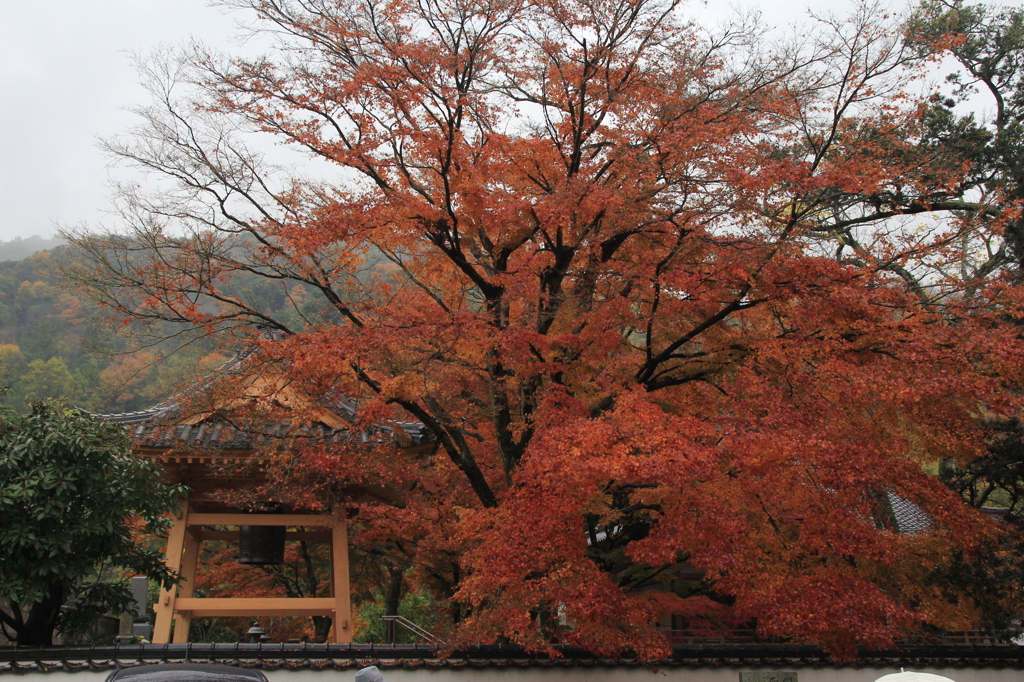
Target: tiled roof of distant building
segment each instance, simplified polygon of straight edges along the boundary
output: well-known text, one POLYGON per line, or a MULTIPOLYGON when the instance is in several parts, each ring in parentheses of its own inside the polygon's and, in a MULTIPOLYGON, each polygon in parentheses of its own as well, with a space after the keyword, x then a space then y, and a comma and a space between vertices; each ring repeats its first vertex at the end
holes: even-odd
POLYGON ((921 508, 909 501, 889 491, 887 497, 894 516, 898 532, 904 535, 909 535, 930 530, 933 526, 931 519, 921 508))

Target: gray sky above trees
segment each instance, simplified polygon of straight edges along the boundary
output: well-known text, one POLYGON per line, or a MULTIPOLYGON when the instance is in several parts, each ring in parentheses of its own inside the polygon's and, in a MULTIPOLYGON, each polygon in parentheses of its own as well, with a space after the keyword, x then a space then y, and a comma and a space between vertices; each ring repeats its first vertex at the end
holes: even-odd
MULTIPOLYGON (((146 95, 139 86, 129 52, 147 52, 161 43, 180 43, 192 37, 213 46, 230 48, 237 15, 226 15, 221 9, 208 7, 205 0, 43 0, 32 2, 0 0, 0 149, 0 241, 35 235, 49 236, 60 225, 99 224, 106 216, 109 171, 97 145, 97 137, 121 133, 134 124, 134 117, 122 109, 146 102, 146 95)), ((770 24, 787 24, 806 16, 805 6, 842 8, 854 4, 843 0, 820 0, 811 4, 803 0, 712 0, 706 4, 692 1, 687 10, 693 16, 721 18, 733 7, 759 7, 770 24)))
POLYGON ((54 223, 73 224, 98 221, 106 201, 106 161, 95 145, 97 136, 109 136, 132 126, 134 117, 121 109, 145 101, 145 94, 138 84, 128 51, 146 51, 161 42, 176 43, 193 36, 211 44, 226 45, 233 32, 233 20, 218 10, 207 7, 205 0, 39 0, 32 2, 0 0, 0 173, 0 240, 54 233, 54 223))

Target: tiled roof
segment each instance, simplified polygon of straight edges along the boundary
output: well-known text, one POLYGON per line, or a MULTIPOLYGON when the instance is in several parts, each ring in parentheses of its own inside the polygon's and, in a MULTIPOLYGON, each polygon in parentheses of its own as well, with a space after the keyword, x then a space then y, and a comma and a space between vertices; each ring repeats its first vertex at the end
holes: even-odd
MULTIPOLYGON (((226 362, 197 385, 172 399, 145 410, 123 413, 91 414, 95 418, 118 422, 128 425, 137 443, 144 447, 162 448, 181 447, 207 447, 225 449, 246 450, 286 439, 313 439, 335 443, 350 442, 354 438, 366 442, 377 441, 392 436, 400 436, 416 445, 432 442, 433 434, 420 422, 390 421, 362 431, 316 425, 293 429, 286 421, 249 428, 224 422, 205 421, 194 425, 177 424, 191 395, 201 395, 222 376, 240 373, 252 355, 252 351, 240 353, 226 362)), ((317 401, 322 405, 353 425, 356 421, 357 403, 336 392, 317 401)))
POLYGON ((415 445, 430 442, 434 436, 419 422, 390 422, 371 429, 360 430, 328 427, 323 425, 305 425, 295 428, 288 422, 277 422, 250 427, 218 421, 204 421, 197 424, 174 424, 173 419, 163 418, 165 413, 157 413, 148 420, 141 417, 128 417, 144 413, 128 413, 124 415, 94 415, 98 417, 125 423, 138 444, 143 447, 158 448, 185 447, 207 447, 223 449, 246 450, 289 440, 314 440, 319 442, 346 443, 356 440, 363 442, 377 441, 392 435, 402 435, 415 445))
POLYGON ((94 418, 130 424, 142 423, 149 422, 164 416, 174 411, 176 406, 172 404, 165 403, 150 408, 146 410, 123 413, 108 413, 104 414, 96 413, 91 413, 94 418))
MULTIPOLYGON (((388 437, 400 436, 400 440, 407 440, 416 445, 433 442, 434 436, 423 424, 413 421, 389 421, 368 429, 359 430, 343 428, 332 428, 321 424, 305 425, 294 429, 289 422, 277 422, 250 427, 219 421, 206 420, 197 424, 176 424, 176 418, 182 414, 182 406, 172 401, 145 410, 125 413, 92 413, 94 418, 126 424, 138 444, 143 447, 160 448, 185 447, 207 447, 223 449, 246 450, 290 439, 308 439, 335 443, 350 442, 355 439, 365 442, 378 441, 388 437)), ((339 396, 334 396, 325 402, 332 411, 354 424, 356 407, 349 399, 339 396)))
MULTIPOLYGON (((0 647, 0 673, 88 670, 101 671, 154 663, 183 661, 219 663, 266 670, 289 669, 333 670, 356 669, 371 665, 386 669, 605 667, 631 667, 656 665, 660 667, 715 667, 732 666, 839 667, 819 647, 806 645, 768 644, 712 645, 673 645, 671 659, 642 662, 629 654, 614 658, 599 657, 574 647, 556 646, 559 658, 530 653, 520 648, 499 645, 474 647, 440 658, 436 649, 425 645, 245 644, 150 644, 113 647, 74 646, 62 647, 0 647)), ((1024 648, 1013 645, 944 646, 908 646, 892 651, 860 651, 857 660, 846 665, 860 667, 1024 668, 1024 648)))
POLYGON ((933 525, 928 515, 919 507, 913 503, 889 491, 887 497, 895 519, 898 532, 904 535, 911 535, 932 529, 933 525))

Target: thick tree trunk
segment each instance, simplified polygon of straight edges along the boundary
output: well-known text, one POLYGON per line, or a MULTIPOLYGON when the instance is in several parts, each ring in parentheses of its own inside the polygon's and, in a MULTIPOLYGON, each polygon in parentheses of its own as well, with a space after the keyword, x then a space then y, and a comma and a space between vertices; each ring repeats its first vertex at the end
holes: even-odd
POLYGON ((29 605, 24 623, 14 627, 17 638, 17 644, 27 646, 51 645, 59 616, 61 607, 65 601, 63 586, 59 583, 51 583, 45 596, 41 601, 29 605))
POLYGON ((328 642, 328 639, 333 620, 332 617, 326 616, 312 616, 312 620, 314 625, 314 636, 315 642, 328 642))
MULTIPOLYGON (((404 572, 403 568, 397 565, 389 564, 388 568, 390 578, 387 592, 385 596, 384 611, 384 615, 389 616, 398 615, 399 607, 400 606, 404 572)), ((397 635, 396 624, 393 620, 385 621, 385 642, 391 644, 396 643, 397 635)))

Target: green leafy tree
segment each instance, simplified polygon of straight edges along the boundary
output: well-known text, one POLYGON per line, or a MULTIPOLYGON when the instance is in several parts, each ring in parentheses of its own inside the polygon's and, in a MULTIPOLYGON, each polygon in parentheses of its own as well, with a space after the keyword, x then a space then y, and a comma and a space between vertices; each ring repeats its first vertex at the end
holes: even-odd
POLYGON ((131 440, 119 425, 92 419, 58 401, 31 402, 29 413, 21 417, 8 408, 0 410, 0 596, 7 601, 7 611, 0 610, 0 631, 20 645, 50 645, 55 632, 73 633, 83 630, 98 614, 129 611, 133 606, 128 577, 141 574, 167 585, 177 578, 165 565, 159 548, 139 541, 136 532, 162 533, 170 522, 164 515, 175 508, 184 492, 181 487, 163 484, 156 466, 135 456, 131 440))
MULTIPOLYGON (((1006 265, 1020 272, 1024 257, 1024 222, 1019 215, 1019 207, 1024 198, 1024 47, 1024 9, 965 3, 957 0, 923 0, 906 25, 908 41, 921 55, 942 54, 953 58, 955 67, 946 79, 948 87, 934 96, 923 118, 922 155, 931 158, 931 167, 961 168, 957 181, 928 196, 902 197, 903 212, 918 212, 934 206, 960 214, 965 222, 965 234, 992 233, 1002 238, 989 241, 985 257, 977 258, 977 274, 984 277, 1006 265), (962 113, 965 108, 977 110, 970 113, 962 113), (978 108, 979 94, 984 105, 978 108)), ((894 205, 902 203, 889 197, 894 205)))
MULTIPOLYGON (((963 234, 962 268, 980 279, 1005 272, 1024 281, 1024 220, 1020 214, 1024 199, 1024 9, 950 0, 922 0, 906 25, 908 42, 922 55, 943 54, 955 66, 942 89, 934 94, 924 113, 922 147, 949 166, 963 169, 958 181, 943 188, 949 196, 931 196, 928 201, 938 201, 961 215, 963 234)), ((1020 635, 1024 577, 1024 425, 1018 417, 991 420, 984 454, 967 462, 943 461, 939 477, 971 506, 1002 518, 999 531, 981 550, 969 556, 958 555, 952 563, 933 574, 932 579, 946 591, 965 591, 978 607, 982 627, 1007 640, 1020 635)))
POLYGON ((11 344, 0 344, 0 404, 8 404, 8 395, 12 387, 17 381, 24 368, 24 357, 17 345, 11 344))
POLYGON ((963 498, 970 506, 1001 518, 1003 522, 991 542, 971 556, 958 555, 948 567, 932 576, 936 583, 945 587, 953 585, 966 591, 979 607, 981 622, 984 629, 1007 640, 1017 637, 1024 631, 1020 618, 1021 606, 1024 602, 1024 485, 1024 423, 1018 418, 992 421, 986 454, 962 465, 949 460, 942 462, 940 478, 963 498))
MULTIPOLYGON (((424 643, 422 639, 406 627, 395 627, 392 634, 388 632, 388 625, 382 618, 389 610, 389 596, 378 591, 372 595, 376 600, 364 603, 359 609, 359 614, 362 625, 357 632, 357 640, 362 643, 424 643)), ((410 591, 397 602, 396 614, 406 619, 429 632, 439 624, 444 609, 427 591, 410 591)))
POLYGON ((73 401, 78 398, 81 392, 81 388, 63 360, 58 357, 52 357, 47 360, 34 360, 29 363, 27 373, 21 377, 22 389, 27 399, 34 400, 62 397, 73 401))

